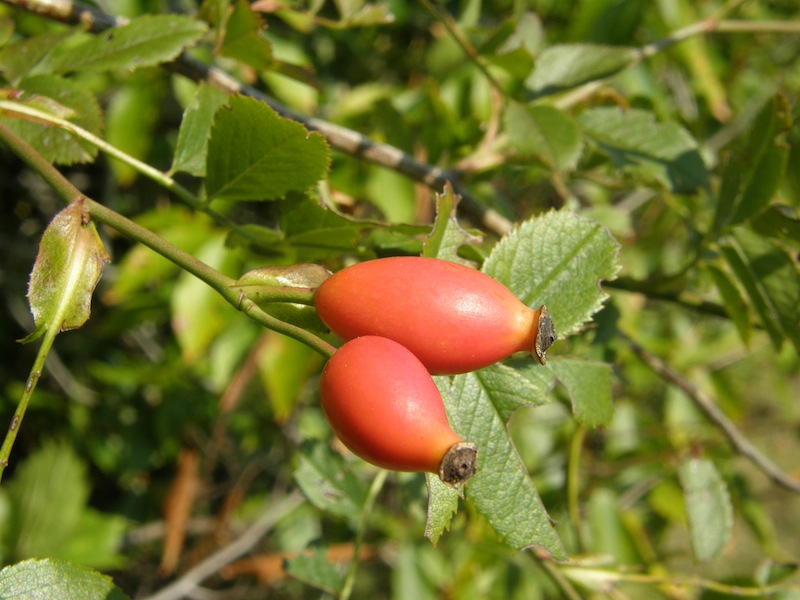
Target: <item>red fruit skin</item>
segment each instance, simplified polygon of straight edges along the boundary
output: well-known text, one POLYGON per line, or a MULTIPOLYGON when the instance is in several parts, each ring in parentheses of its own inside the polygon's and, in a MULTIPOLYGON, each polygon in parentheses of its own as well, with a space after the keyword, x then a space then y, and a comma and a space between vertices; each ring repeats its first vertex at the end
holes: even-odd
POLYGON ((439 391, 425 367, 410 351, 396 342, 381 337, 364 336, 345 343, 326 364, 321 375, 320 390, 322 407, 332 428, 341 441, 356 455, 377 466, 398 471, 414 471, 438 473, 443 458, 450 448, 462 441, 450 427, 439 391))
POLYGON ((539 312, 526 306, 504 286, 490 277, 474 269, 444 260, 419 257, 393 257, 362 262, 339 271, 323 282, 315 294, 315 306, 322 321, 340 338, 348 340, 365 335, 384 336, 401 344, 413 352, 432 374, 454 374, 468 372, 488 366, 518 351, 532 351, 537 330, 539 312))

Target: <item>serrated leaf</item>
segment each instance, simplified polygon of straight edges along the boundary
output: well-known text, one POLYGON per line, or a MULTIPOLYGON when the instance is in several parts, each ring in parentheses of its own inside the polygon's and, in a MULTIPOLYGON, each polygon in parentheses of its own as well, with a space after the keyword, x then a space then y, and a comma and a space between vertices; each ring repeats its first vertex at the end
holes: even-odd
POLYGON ((566 389, 572 404, 573 414, 578 422, 591 427, 606 426, 610 424, 614 414, 614 410, 611 393, 611 369, 608 364, 583 360, 577 360, 565 358, 560 358, 547 362, 550 368, 566 389))
POLYGON ((22 78, 32 73, 39 64, 65 40, 75 34, 71 29, 58 32, 47 32, 17 41, 0 50, 0 72, 14 85, 22 78))
POLYGON ((637 50, 632 48, 587 44, 556 44, 545 49, 536 57, 536 64, 533 72, 526 82, 526 86, 537 96, 550 95, 591 81, 609 77, 634 64, 637 59, 637 50))
POLYGON ((17 559, 35 556, 57 556, 76 530, 87 502, 89 491, 85 465, 70 447, 62 443, 49 442, 23 462, 8 485, 13 514, 11 521, 12 529, 10 537, 13 555, 17 559), (54 510, 53 501, 58 498, 58 510, 54 510))
POLYGON ((35 324, 35 330, 22 341, 27 342, 35 340, 47 330, 52 328, 63 331, 80 327, 90 316, 91 297, 101 276, 104 264, 110 260, 94 225, 83 210, 84 199, 80 198, 58 213, 48 226, 42 238, 29 283, 28 297, 35 324))
POLYGON ((441 390, 447 386, 443 394, 451 426, 465 440, 475 443, 478 448, 478 467, 476 473, 466 486, 466 496, 506 545, 517 550, 535 546, 547 552, 556 560, 564 560, 566 555, 559 538, 532 482, 509 438, 498 404, 503 404, 494 397, 495 389, 487 385, 479 373, 468 373, 449 380, 436 378, 441 390))
POLYGON ((328 560, 324 547, 315 546, 311 553, 302 554, 293 559, 285 561, 285 573, 296 579, 332 595, 337 595, 341 589, 344 579, 339 567, 328 560))
POLYGON ((239 0, 235 4, 233 11, 226 23, 224 36, 220 51, 222 55, 235 59, 258 70, 264 70, 270 68, 272 64, 272 47, 270 42, 260 33, 265 27, 259 15, 252 10, 246 0, 239 0))
POLYGON ((233 96, 215 115, 208 149, 206 189, 209 198, 221 200, 259 200, 280 198, 293 191, 303 192, 324 177, 329 165, 329 150, 325 138, 317 132, 309 132, 300 124, 281 117, 263 102, 242 96, 233 96))
POLYGON ((480 243, 481 238, 464 230, 457 221, 456 210, 460 197, 456 194, 448 181, 443 194, 436 194, 436 216, 433 227, 429 235, 424 239, 422 256, 438 258, 464 264, 469 263, 458 255, 459 248, 464 245, 480 243))
POLYGON ((207 30, 207 24, 189 17, 178 15, 143 15, 133 19, 126 25, 109 29, 90 37, 81 44, 60 49, 52 55, 49 67, 55 73, 65 73, 79 71, 106 71, 123 70, 132 71, 139 68, 153 66, 173 60, 183 49, 197 41, 207 30))
POLYGON ((216 112, 227 100, 228 94, 203 82, 197 87, 194 103, 185 109, 179 132, 174 156, 170 172, 184 172, 197 176, 205 176, 207 150, 213 119, 216 112))
POLYGON ((121 590, 114 585, 110 577, 65 561, 54 559, 37 560, 33 559, 6 567, 0 573, 0 597, 7 600, 124 600, 128 598, 121 590))
POLYGON ((437 475, 426 473, 425 475, 428 494, 428 503, 426 525, 424 535, 436 546, 444 531, 448 529, 451 521, 458 509, 459 494, 457 490, 443 483, 437 475))
POLYGON ((504 127, 512 147, 520 154, 537 156, 553 169, 559 171, 567 171, 575 168, 581 155, 582 149, 581 131, 575 122, 565 113, 553 107, 541 105, 537 106, 527 106, 519 104, 511 104, 506 111, 504 117, 504 127))
POLYGON ((712 462, 707 460, 690 458, 680 466, 680 479, 684 491, 687 516, 692 547, 696 558, 701 561, 710 560, 718 556, 730 536, 732 530, 733 514, 731 502, 727 487, 712 462))
POLYGON ((600 287, 601 280, 613 280, 619 268, 617 257, 619 246, 607 229, 597 223, 566 210, 548 212, 522 223, 498 243, 484 263, 482 270, 505 285, 528 306, 536 308, 545 303, 552 318, 557 334, 562 336, 575 332, 599 310, 607 296, 600 287))
MULTIPOLYGON (((41 75, 28 78, 19 83, 23 94, 18 100, 57 117, 65 119, 96 135, 101 134, 103 126, 102 113, 95 97, 82 86, 71 81, 48 75, 41 75)), ((7 126, 21 136, 48 160, 57 164, 69 165, 77 163, 91 162, 97 154, 97 147, 60 128, 26 120, 14 119, 3 119, 7 126)))
POLYGON ((797 262, 782 248, 768 240, 740 227, 735 229, 731 235, 722 240, 721 247, 723 255, 745 291, 762 324, 769 334, 774 346, 778 349, 787 337, 795 347, 800 349, 800 325, 797 318, 797 308, 800 304, 800 273, 797 262))
POLYGON ((658 123, 652 113, 638 109, 622 110, 611 106, 586 109, 578 119, 586 134, 610 157, 617 168, 644 172, 658 180, 671 191, 678 193, 695 193, 699 188, 709 188, 708 173, 699 151, 697 143, 688 131, 675 122, 658 123))
POLYGON ((294 473, 294 479, 307 499, 317 508, 354 521, 358 519, 367 495, 367 489, 363 482, 357 478, 347 466, 344 459, 340 455, 334 454, 324 443, 309 443, 302 446, 298 455, 299 464, 294 473))

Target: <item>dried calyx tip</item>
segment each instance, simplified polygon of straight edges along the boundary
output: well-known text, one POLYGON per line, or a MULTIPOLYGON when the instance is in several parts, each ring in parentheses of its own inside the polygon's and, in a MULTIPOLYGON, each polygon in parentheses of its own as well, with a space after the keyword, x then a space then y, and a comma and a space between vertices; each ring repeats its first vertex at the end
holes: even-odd
POLYGON ((546 352, 552 345, 556 341, 557 337, 551 318, 544 304, 539 309, 539 314, 537 324, 537 332, 535 337, 533 350, 534 355, 540 364, 546 365, 546 352))
POLYGON ((456 486, 464 484, 474 475, 477 465, 477 448, 475 444, 467 442, 460 442, 453 445, 447 452, 441 462, 439 472, 440 479, 445 483, 451 486, 456 486))

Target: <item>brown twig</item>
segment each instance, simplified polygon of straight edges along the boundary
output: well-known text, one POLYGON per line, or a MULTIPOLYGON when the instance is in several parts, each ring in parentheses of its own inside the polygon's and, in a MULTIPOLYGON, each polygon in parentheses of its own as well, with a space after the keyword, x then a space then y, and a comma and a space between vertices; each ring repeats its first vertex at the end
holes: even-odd
POLYGON ((637 357, 641 360, 663 379, 682 390, 706 416, 711 422, 719 428, 737 453, 749 460, 774 483, 785 489, 800 494, 800 481, 790 478, 786 474, 747 439, 719 408, 713 398, 704 392, 658 357, 649 352, 625 334, 620 334, 622 338, 630 347, 637 357))
MULTIPOLYGON (((240 93, 263 101, 281 115, 302 124, 307 128, 322 133, 334 149, 374 164, 397 171, 412 180, 423 183, 436 192, 441 192, 448 181, 462 198, 461 207, 474 218, 478 219, 486 229, 500 235, 509 232, 513 224, 496 211, 484 206, 459 184, 460 173, 454 170, 444 169, 420 162, 401 150, 388 144, 378 143, 355 131, 321 119, 301 115, 256 88, 243 84, 225 72, 182 54, 172 62, 163 65, 168 69, 195 81, 204 81, 228 93, 240 93)), ((43 16, 52 20, 74 25, 80 24, 95 33, 126 24, 126 19, 111 16, 96 8, 81 5, 69 0, 0 0, 4 4, 43 16)))

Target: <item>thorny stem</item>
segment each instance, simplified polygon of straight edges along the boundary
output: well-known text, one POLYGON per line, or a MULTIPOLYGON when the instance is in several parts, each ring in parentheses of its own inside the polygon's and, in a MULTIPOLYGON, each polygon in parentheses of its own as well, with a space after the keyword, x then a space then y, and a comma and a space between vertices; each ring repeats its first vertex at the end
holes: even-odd
POLYGON ((793 479, 788 476, 745 437, 720 409, 712 398, 680 374, 674 370, 665 362, 645 349, 625 334, 621 333, 621 337, 630 347, 637 357, 662 378, 682 390, 706 416, 714 424, 720 429, 736 452, 748 459, 774 483, 792 492, 800 493, 800 481, 793 479))
MULTIPOLYGON (((84 206, 91 216, 97 221, 150 248, 193 275, 211 287, 233 306, 261 325, 304 343, 324 356, 329 357, 334 353, 335 348, 309 331, 277 319, 264 311, 250 299, 244 296, 235 285, 236 281, 219 272, 147 229, 114 211, 86 197, 84 206)), ((82 196, 81 192, 52 165, 23 140, 5 126, 0 123, 0 138, 53 188, 65 202, 69 203, 82 196)))

